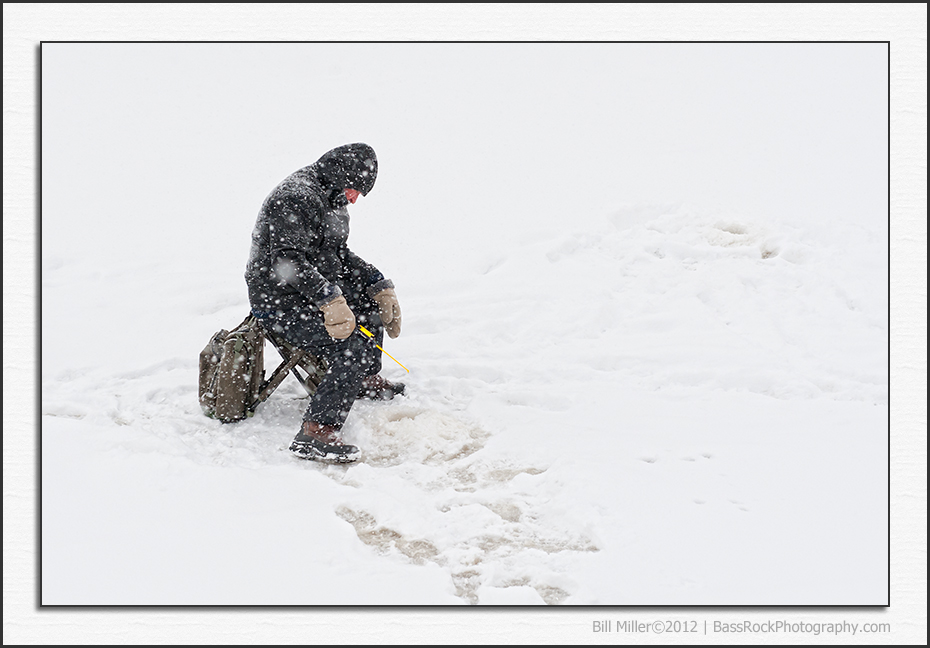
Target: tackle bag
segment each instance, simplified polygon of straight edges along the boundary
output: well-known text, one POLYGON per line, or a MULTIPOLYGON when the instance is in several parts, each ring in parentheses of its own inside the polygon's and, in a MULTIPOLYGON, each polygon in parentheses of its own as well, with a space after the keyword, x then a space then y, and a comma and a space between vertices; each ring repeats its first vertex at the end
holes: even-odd
POLYGON ((253 415, 258 405, 266 400, 290 372, 296 377, 309 395, 313 395, 326 372, 326 363, 308 353, 294 347, 281 338, 262 329, 255 317, 250 314, 243 322, 230 331, 223 329, 214 334, 199 355, 199 402, 205 414, 224 423, 239 421, 253 415), (268 380, 264 380, 264 344, 266 339, 272 342, 283 360, 268 380), (296 369, 298 365, 307 373, 305 377, 296 369))
POLYGON ((204 413, 223 422, 239 421, 250 415, 251 406, 258 398, 264 379, 264 336, 254 316, 250 315, 242 323, 231 331, 223 329, 214 334, 200 354, 199 363, 199 400, 204 413))

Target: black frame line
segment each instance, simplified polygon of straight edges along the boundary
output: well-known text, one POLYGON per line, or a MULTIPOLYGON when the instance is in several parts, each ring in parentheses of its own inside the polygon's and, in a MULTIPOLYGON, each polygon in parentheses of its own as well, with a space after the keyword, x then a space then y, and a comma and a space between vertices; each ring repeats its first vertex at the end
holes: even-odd
POLYGON ((36 79, 37 97, 36 114, 38 127, 36 136, 38 172, 36 178, 36 286, 36 366, 37 386, 35 410, 37 423, 36 486, 37 576, 35 609, 49 611, 82 611, 114 609, 177 610, 282 610, 305 609, 315 610, 414 609, 440 610, 444 612, 497 611, 533 610, 547 613, 557 610, 574 611, 589 610, 624 610, 684 612, 699 610, 707 612, 746 609, 800 611, 814 609, 844 611, 889 609, 891 605, 891 436, 891 242, 891 40, 698 40, 637 41, 599 40, 345 40, 278 41, 246 40, 42 40, 36 50, 38 75, 36 79), (887 246, 888 296, 887 329, 888 416, 887 445, 887 600, 887 604, 839 605, 741 605, 737 604, 711 605, 600 604, 596 605, 537 606, 533 605, 346 605, 247 605, 174 604, 152 605, 130 604, 75 605, 42 603, 42 279, 42 50, 43 44, 224 44, 288 45, 293 44, 335 44, 351 46, 361 44, 416 45, 427 44, 517 44, 522 45, 545 44, 608 44, 612 45, 641 44, 665 45, 674 44, 769 44, 792 45, 821 44, 885 44, 887 57, 887 226, 889 234, 887 246))

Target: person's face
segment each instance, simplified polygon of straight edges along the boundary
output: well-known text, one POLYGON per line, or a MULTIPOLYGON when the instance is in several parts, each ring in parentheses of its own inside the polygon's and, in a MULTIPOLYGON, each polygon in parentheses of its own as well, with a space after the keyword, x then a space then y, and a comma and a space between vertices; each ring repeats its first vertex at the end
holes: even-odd
POLYGON ((350 188, 346 188, 344 191, 346 197, 350 204, 354 204, 359 196, 361 195, 359 191, 350 188))

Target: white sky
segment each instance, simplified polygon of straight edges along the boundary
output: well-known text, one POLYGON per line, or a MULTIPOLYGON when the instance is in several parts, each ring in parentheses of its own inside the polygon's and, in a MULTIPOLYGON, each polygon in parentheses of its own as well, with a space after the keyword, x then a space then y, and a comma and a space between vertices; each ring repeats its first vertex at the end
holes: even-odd
POLYGON ((43 45, 43 251, 53 254, 81 239, 82 255, 94 250, 136 258, 143 243, 150 246, 177 227, 251 222, 263 197, 277 181, 336 145, 365 140, 380 154, 382 180, 369 200, 379 215, 406 212, 422 215, 419 235, 492 236, 504 227, 560 228, 584 215, 609 213, 623 203, 683 202, 732 211, 748 218, 781 219, 830 229, 864 223, 879 231, 887 220, 887 46, 883 44, 437 43, 350 44, 80 44, 52 43, 43 45))

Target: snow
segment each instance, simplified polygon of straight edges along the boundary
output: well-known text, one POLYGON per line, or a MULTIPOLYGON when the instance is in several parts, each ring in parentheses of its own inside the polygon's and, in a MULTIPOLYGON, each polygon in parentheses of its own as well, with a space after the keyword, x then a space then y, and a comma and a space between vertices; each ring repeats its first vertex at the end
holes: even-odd
MULTIPOLYGON (((41 602, 47 605, 882 605, 888 603, 888 338, 887 49, 883 44, 526 45, 44 44, 42 49, 41 602), (329 466, 297 460, 285 451, 308 401, 290 377, 249 420, 227 426, 203 416, 197 401, 197 355, 215 331, 238 324, 248 311, 243 275, 254 218, 275 183, 336 145, 367 141, 380 155, 375 190, 352 206, 351 248, 394 280, 403 313, 403 334, 383 345, 410 373, 385 357, 384 376, 408 383, 408 395, 387 403, 357 402, 344 431, 364 456, 355 466, 329 466)), ((280 359, 266 346, 269 373, 280 359)))

